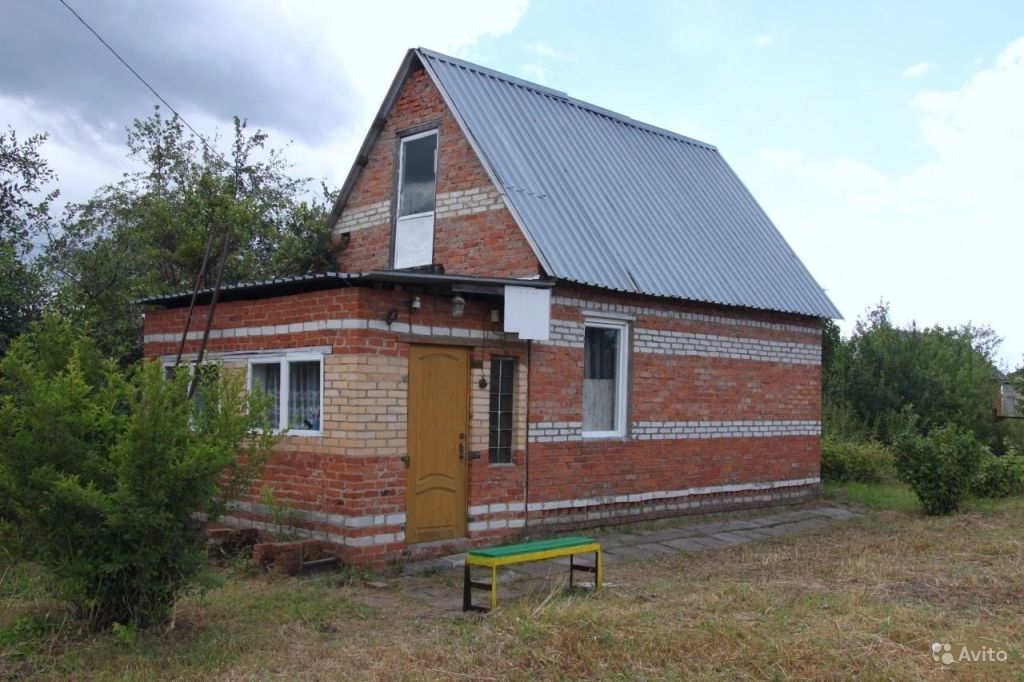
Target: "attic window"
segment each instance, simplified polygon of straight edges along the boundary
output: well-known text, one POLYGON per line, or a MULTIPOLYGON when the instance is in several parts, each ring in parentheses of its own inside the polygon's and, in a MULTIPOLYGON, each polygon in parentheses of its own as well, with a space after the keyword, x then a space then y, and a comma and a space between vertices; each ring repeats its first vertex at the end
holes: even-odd
POLYGON ((438 135, 436 129, 403 137, 400 142, 398 181, 398 207, 394 243, 394 265, 396 269, 430 265, 433 259, 433 243, 438 135))

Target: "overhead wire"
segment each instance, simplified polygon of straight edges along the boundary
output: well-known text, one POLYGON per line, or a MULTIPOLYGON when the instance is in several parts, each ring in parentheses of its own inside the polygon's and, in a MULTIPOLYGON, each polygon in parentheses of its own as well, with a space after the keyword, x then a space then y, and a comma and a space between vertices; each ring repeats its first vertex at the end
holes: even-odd
MULTIPOLYGON (((227 159, 207 141, 169 101, 151 84, 88 22, 65 0, 57 0, 142 84, 202 143, 204 150, 217 156, 224 163, 230 165, 227 159)), ((196 365, 202 362, 204 356, 221 283, 225 262, 227 258, 231 236, 230 222, 225 231, 217 269, 216 280, 212 295, 205 328, 196 361, 196 365)), ((194 310, 203 278, 207 272, 213 239, 212 223, 208 228, 207 244, 182 336, 178 348, 175 367, 179 365, 188 335, 194 310)), ((189 393, 190 399, 195 392, 199 378, 198 368, 190 382, 189 393)))

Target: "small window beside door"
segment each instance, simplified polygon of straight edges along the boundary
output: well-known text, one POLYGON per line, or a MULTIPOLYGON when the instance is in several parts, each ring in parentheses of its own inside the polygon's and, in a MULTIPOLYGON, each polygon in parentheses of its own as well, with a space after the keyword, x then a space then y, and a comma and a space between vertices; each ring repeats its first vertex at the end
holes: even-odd
POLYGON ((585 323, 584 348, 583 424, 582 429, 584 437, 621 437, 626 435, 628 343, 628 324, 620 321, 589 321, 585 323))
POLYGON ((394 241, 394 268, 397 269, 429 265, 433 262, 433 245, 438 136, 436 129, 401 138, 399 153, 397 212, 394 241))
POLYGON ((267 409, 267 418, 272 429, 292 435, 320 435, 322 431, 321 417, 322 411, 322 356, 295 355, 254 359, 249 364, 249 390, 258 390, 270 398, 270 404, 267 409))
POLYGON ((516 363, 514 358, 492 357, 491 362, 489 419, 489 463, 494 464, 512 464, 513 409, 515 374, 516 363))

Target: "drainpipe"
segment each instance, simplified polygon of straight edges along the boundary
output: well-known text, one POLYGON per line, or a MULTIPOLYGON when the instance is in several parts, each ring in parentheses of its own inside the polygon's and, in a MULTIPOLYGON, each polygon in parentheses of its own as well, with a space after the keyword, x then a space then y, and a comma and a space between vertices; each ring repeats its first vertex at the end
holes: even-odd
POLYGON ((525 421, 526 427, 526 441, 524 445, 525 471, 524 498, 524 532, 528 532, 529 526, 529 485, 530 459, 529 454, 530 432, 530 423, 529 418, 531 406, 530 397, 532 378, 532 340, 527 340, 527 376, 525 421))

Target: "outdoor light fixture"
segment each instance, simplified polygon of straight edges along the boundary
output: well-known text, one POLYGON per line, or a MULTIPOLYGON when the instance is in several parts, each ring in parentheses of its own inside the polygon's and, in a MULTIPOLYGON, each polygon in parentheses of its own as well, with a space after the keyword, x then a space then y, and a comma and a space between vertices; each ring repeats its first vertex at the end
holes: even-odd
POLYGON ((390 327, 390 326, 397 318, 399 313, 397 309, 393 308, 387 312, 385 320, 386 324, 390 327))
POLYGON ((451 299, 452 311, 452 316, 457 319, 462 317, 465 309, 466 301, 460 296, 456 296, 451 299))
POLYGON ((410 302, 410 310, 412 314, 420 310, 422 306, 420 297, 416 295, 410 302))

